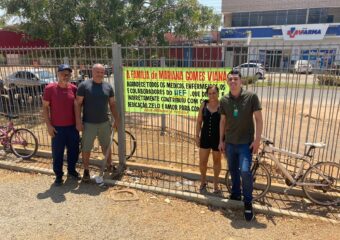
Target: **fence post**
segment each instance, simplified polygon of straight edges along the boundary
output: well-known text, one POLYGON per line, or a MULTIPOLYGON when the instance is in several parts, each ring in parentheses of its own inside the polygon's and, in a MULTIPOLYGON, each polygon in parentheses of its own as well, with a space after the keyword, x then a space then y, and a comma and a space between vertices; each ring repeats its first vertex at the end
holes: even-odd
MULTIPOLYGON (((163 114, 161 116, 161 131, 160 135, 163 136, 165 135, 166 125, 166 116, 167 115, 163 114)), ((161 67, 165 67, 165 57, 161 57, 160 60, 160 65, 161 67)))
POLYGON ((123 172, 126 166, 126 160, 125 155, 126 157, 125 128, 125 120, 124 97, 124 90, 123 73, 122 54, 121 45, 116 43, 112 44, 112 54, 113 74, 114 78, 113 79, 114 83, 115 95, 117 110, 118 114, 120 118, 120 124, 118 130, 118 147, 119 165, 118 169, 119 173, 123 172))

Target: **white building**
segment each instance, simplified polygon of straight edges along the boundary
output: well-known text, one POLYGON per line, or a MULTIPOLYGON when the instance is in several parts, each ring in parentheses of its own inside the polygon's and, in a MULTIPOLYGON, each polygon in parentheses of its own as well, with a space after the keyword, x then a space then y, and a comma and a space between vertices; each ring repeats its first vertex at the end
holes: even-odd
POLYGON ((310 61, 314 68, 322 69, 331 65, 333 61, 340 60, 340 0, 228 0, 222 0, 222 12, 224 21, 224 25, 220 33, 221 39, 225 46, 224 57, 226 66, 233 66, 251 60, 261 62, 274 68, 290 66, 297 60, 301 59, 305 59, 310 61))

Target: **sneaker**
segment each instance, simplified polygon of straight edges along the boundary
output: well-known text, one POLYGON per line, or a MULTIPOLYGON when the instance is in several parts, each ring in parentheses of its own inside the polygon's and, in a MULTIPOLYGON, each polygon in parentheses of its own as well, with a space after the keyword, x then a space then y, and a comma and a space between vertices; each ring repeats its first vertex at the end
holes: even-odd
POLYGON ((201 185, 199 189, 200 194, 204 194, 203 195, 208 193, 207 188, 207 183, 205 183, 201 185))
POLYGON ((55 182, 54 180, 54 185, 57 186, 61 186, 63 183, 63 181, 62 177, 56 177, 55 182))
POLYGON ((241 196, 236 196, 231 194, 229 197, 229 199, 237 201, 241 201, 241 196))
POLYGON ((253 208, 252 207, 252 203, 245 203, 244 206, 244 216, 245 220, 249 222, 250 221, 254 218, 253 208))
POLYGON ((87 169, 85 169, 83 174, 82 181, 86 183, 90 181, 90 177, 89 170, 87 169))
POLYGON ((68 177, 73 178, 71 179, 80 180, 81 179, 80 174, 76 171, 71 171, 73 172, 68 172, 68 177))

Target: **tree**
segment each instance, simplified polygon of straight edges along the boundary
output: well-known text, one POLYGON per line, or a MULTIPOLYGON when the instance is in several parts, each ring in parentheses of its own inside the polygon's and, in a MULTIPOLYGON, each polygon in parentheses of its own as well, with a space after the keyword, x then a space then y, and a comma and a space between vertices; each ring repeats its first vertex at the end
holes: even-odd
POLYGON ((164 44, 164 34, 168 32, 191 39, 195 38, 203 31, 210 29, 217 29, 220 23, 220 16, 213 13, 213 9, 201 5, 195 0, 84 0, 1 0, 0 7, 6 10, 7 16, 18 16, 20 20, 20 28, 35 38, 41 38, 46 40, 52 45, 65 45, 69 46, 80 45, 101 45, 110 44, 116 42, 123 44, 147 43, 160 44, 164 44))

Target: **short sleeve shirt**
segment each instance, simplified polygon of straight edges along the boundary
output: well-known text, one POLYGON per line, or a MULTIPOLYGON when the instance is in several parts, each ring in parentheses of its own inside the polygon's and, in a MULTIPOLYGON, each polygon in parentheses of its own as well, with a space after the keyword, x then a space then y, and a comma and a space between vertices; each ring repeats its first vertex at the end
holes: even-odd
POLYGON ((239 97, 237 98, 233 97, 230 93, 221 98, 220 105, 220 113, 226 116, 225 139, 226 143, 239 144, 247 144, 251 143, 254 139, 254 126, 253 113, 262 109, 260 102, 256 94, 242 89, 239 97))
POLYGON ((84 97, 83 102, 83 121, 87 123, 102 123, 108 121, 108 109, 109 99, 114 96, 113 87, 107 82, 97 83, 92 80, 87 80, 78 85, 77 95, 84 97))
POLYGON ((72 84, 68 84, 66 88, 62 88, 56 83, 52 83, 48 85, 44 88, 43 100, 49 102, 51 123, 54 126, 70 126, 75 125, 74 102, 76 95, 77 87, 72 84))

